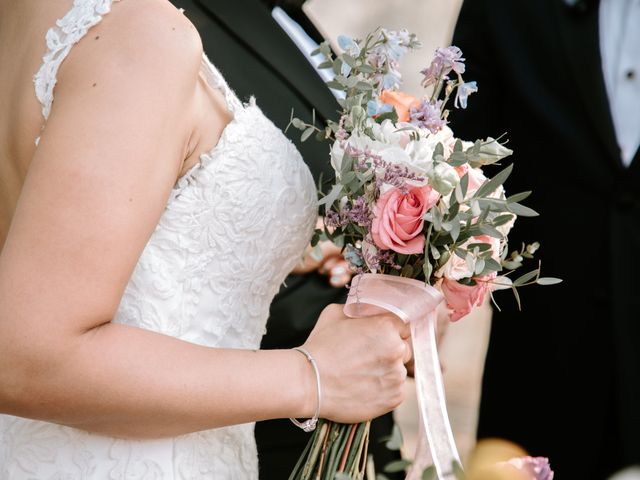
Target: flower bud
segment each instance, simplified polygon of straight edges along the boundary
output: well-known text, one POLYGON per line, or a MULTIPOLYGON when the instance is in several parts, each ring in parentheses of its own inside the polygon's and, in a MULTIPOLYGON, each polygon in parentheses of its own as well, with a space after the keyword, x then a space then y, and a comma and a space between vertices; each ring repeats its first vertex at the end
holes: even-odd
POLYGON ((459 176, 454 167, 445 162, 441 162, 436 165, 430 178, 432 187, 442 195, 447 195, 453 191, 453 190, 459 182, 459 176))

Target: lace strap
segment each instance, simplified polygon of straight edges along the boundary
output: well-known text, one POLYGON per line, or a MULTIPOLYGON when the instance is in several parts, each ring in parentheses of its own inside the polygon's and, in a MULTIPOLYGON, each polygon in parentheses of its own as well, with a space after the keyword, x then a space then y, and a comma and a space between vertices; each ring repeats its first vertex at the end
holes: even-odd
POLYGON ((65 15, 57 21, 55 26, 49 29, 46 35, 47 50, 43 58, 43 63, 34 77, 35 95, 42 105, 42 113, 45 120, 49 117, 53 100, 53 91, 57 81, 57 73, 60 66, 74 45, 85 36, 90 29, 101 21, 102 17, 110 11, 112 3, 119 0, 74 0, 72 7, 65 15))
POLYGON ((211 62, 205 54, 203 54, 202 64, 204 71, 207 76, 207 81, 212 85, 219 89, 224 95, 227 107, 232 113, 243 108, 243 104, 228 84, 220 72, 211 62))

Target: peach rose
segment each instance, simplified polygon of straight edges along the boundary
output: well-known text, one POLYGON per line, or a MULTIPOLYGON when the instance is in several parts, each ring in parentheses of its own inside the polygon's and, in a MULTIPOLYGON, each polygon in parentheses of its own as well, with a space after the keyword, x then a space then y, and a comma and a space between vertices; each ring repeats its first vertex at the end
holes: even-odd
POLYGON ((399 122, 408 122, 410 119, 410 107, 420 107, 420 100, 408 94, 399 91, 383 90, 379 97, 380 102, 384 104, 392 105, 397 113, 399 122))
POLYGON ((445 277, 441 283, 441 289, 447 303, 448 308, 452 310, 450 317, 450 321, 456 321, 470 313, 474 306, 480 306, 484 301, 485 297, 490 285, 488 282, 495 278, 496 274, 494 273, 481 278, 476 279, 476 286, 464 285, 454 280, 450 280, 445 277))
POLYGON ((426 212, 436 204, 440 195, 428 185, 421 187, 413 187, 407 194, 403 194, 398 188, 391 188, 379 198, 374 208, 374 216, 371 231, 375 245, 382 250, 390 249, 402 254, 418 254, 424 250, 423 217, 426 212))

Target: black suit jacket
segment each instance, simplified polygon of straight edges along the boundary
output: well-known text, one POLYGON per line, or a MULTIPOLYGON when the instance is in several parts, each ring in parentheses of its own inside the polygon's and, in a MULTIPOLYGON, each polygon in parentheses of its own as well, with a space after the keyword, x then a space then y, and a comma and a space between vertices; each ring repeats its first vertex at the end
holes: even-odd
POLYGON ((529 287, 522 291, 523 310, 520 314, 506 292, 496 295, 504 312, 495 312, 484 378, 479 427, 479 437, 497 436, 514 440, 536 455, 549 455, 560 479, 604 479, 612 471, 632 463, 640 463, 640 297, 636 280, 640 267, 640 193, 640 159, 638 153, 630 168, 622 166, 604 86, 599 49, 597 2, 584 1, 572 9, 561 0, 465 0, 456 29, 453 43, 461 48, 467 60, 466 80, 478 80, 479 92, 469 99, 469 109, 451 113, 452 125, 459 137, 472 139, 507 132, 516 170, 506 184, 508 192, 534 190, 527 203, 542 214, 539 218, 519 220, 513 233, 515 248, 522 241, 540 240, 543 274, 564 278, 562 285, 550 287, 529 287))
MULTIPOLYGON (((299 118, 310 122, 314 108, 318 125, 323 126, 328 118, 337 119, 339 107, 335 99, 312 66, 287 35, 272 18, 270 10, 259 0, 216 1, 212 0, 171 0, 176 6, 185 9, 185 13, 200 32, 206 54, 223 75, 231 87, 243 101, 255 96, 258 106, 283 131, 289 123, 292 109, 299 118)), ((261 348, 289 348, 303 344, 325 306, 331 303, 343 303, 346 297, 346 290, 331 288, 325 276, 311 274, 303 276, 289 276, 272 305, 266 333, 261 348)), ((256 437, 259 451, 261 479, 280 480, 287 478, 310 437, 286 420, 275 420, 256 424, 256 437)), ((292 127, 287 134, 296 145, 317 181, 322 177, 326 183, 334 178, 329 162, 329 144, 315 141, 300 142, 300 132, 292 127)), ((397 454, 385 449, 378 441, 381 436, 389 434, 393 424, 392 415, 387 415, 372 425, 372 447, 379 467, 397 458, 397 454)), ((313 37, 321 43, 322 37, 300 8, 288 12, 313 37)))

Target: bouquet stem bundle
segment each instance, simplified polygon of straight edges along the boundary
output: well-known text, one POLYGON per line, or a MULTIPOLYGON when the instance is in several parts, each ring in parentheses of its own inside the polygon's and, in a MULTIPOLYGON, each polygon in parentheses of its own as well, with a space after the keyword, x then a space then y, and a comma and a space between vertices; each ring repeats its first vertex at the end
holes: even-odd
POLYGON ((318 424, 302 455, 290 476, 288 480, 328 480, 353 479, 364 480, 367 462, 367 453, 370 425, 370 421, 357 424, 342 424, 322 419, 318 424))

